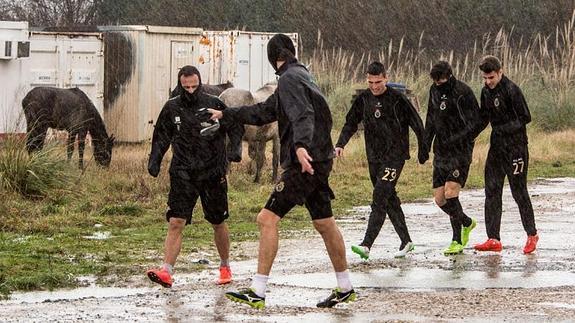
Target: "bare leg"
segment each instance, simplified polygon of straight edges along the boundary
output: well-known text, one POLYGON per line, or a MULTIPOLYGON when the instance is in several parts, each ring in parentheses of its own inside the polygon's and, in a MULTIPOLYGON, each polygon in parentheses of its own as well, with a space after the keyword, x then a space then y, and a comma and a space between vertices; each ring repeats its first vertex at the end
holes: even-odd
POLYGON ((449 182, 446 182, 444 187, 445 189, 445 199, 449 199, 451 198, 458 197, 461 190, 461 186, 459 183, 455 182, 447 181, 449 182))
POLYGON ((281 219, 280 217, 271 211, 263 208, 257 216, 257 222, 259 226, 260 234, 259 243, 258 266, 257 273, 262 275, 269 276, 274 261, 278 250, 278 224, 281 219))
POLYGON ((229 232, 227 224, 225 222, 215 225, 213 224, 212 226, 214 230, 214 239, 217 250, 221 260, 227 261, 229 258, 230 243, 229 236, 229 232))
POLYGON ((446 203, 445 192, 445 188, 443 187, 438 187, 434 189, 434 194, 433 192, 434 198, 434 199, 438 207, 441 207, 445 205, 446 203))
POLYGON ((165 244, 164 248, 165 252, 164 258, 164 262, 174 266, 181 249, 182 239, 182 233, 185 226, 186 220, 184 219, 171 217, 169 221, 167 235, 165 240, 165 244))
POLYGON ((314 226, 321 235, 335 271, 340 272, 347 270, 347 264, 345 246, 342 236, 333 217, 322 219, 312 221, 314 226))

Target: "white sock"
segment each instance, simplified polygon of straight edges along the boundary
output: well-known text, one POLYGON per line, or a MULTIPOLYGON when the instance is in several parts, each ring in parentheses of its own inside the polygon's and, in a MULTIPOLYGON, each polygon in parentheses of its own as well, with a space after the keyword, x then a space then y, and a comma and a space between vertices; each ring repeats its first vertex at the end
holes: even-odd
POLYGON ((269 276, 258 274, 257 274, 253 277, 252 282, 250 288, 254 290, 255 294, 261 297, 265 297, 267 282, 269 278, 269 276))
POLYGON ((220 262, 220 267, 229 267, 229 259, 223 260, 222 258, 220 262))
POLYGON ((336 273, 337 284, 340 290, 340 292, 347 292, 353 289, 349 276, 349 272, 350 271, 346 270, 343 272, 336 272, 335 275, 336 273))
POLYGON ((162 268, 166 270, 170 275, 173 275, 173 265, 172 265, 168 263, 164 263, 162 266, 162 268))

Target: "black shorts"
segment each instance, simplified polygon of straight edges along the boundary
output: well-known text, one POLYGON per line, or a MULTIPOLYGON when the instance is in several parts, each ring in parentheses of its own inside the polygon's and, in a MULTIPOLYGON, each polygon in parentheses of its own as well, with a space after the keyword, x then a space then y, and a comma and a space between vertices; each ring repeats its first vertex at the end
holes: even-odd
POLYGON ((295 205, 305 205, 313 221, 314 220, 332 217, 331 200, 335 198, 334 194, 329 185, 328 179, 333 165, 333 160, 323 162, 313 162, 314 176, 307 173, 302 173, 300 164, 296 165, 285 170, 282 174, 264 208, 273 212, 281 217, 285 216, 295 205))
POLYGON ((170 175, 170 190, 168 198, 168 205, 169 209, 166 214, 167 222, 172 217, 186 219, 186 225, 191 223, 193 210, 196 204, 198 197, 200 197, 203 209, 205 219, 212 224, 220 224, 228 218, 227 181, 225 176, 204 180, 194 180, 187 176, 185 171, 178 171, 170 175))
POLYGON ((394 190, 398 181, 403 168, 405 164, 405 160, 385 160, 387 161, 369 162, 369 171, 371 182, 375 188, 379 181, 380 185, 391 187, 394 190))
POLYGON ((438 162, 434 163, 433 172, 433 188, 443 187, 446 182, 456 182, 460 184, 462 188, 464 187, 469 174, 470 163, 464 162, 438 162))

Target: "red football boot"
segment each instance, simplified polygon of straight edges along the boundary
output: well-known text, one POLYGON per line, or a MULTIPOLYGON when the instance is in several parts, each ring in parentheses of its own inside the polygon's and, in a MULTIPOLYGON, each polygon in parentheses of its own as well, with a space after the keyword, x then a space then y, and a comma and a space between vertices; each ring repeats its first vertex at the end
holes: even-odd
POLYGON ((163 286, 163 287, 170 288, 172 285, 173 281, 171 275, 166 270, 162 268, 163 269, 151 269, 146 272, 146 273, 150 280, 163 286))
POLYGON ((535 251, 537 243, 539 239, 539 238, 537 234, 532 236, 528 236, 526 243, 524 247, 523 252, 525 254, 529 254, 535 251))
POLYGON ((500 241, 495 239, 489 239, 485 242, 480 244, 476 244, 474 247, 475 250, 480 251, 494 251, 498 252, 502 250, 502 245, 500 241))

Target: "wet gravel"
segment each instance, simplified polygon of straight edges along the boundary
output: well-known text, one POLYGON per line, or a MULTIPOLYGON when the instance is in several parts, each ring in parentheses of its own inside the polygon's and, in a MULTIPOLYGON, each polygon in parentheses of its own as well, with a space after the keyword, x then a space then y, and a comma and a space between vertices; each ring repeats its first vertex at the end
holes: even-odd
MULTIPOLYGON (((265 310, 261 311, 230 302, 223 296, 226 291, 246 286, 256 267, 257 243, 251 242, 236 245, 233 252, 236 259, 249 259, 231 263, 235 281, 229 286, 214 286, 217 268, 211 263, 205 271, 186 275, 176 274, 174 288, 166 289, 151 284, 145 276, 135 277, 130 287, 90 286, 76 289, 49 292, 16 293, 8 300, 0 301, 0 322, 87 321, 238 321, 293 322, 297 320, 323 322, 402 322, 407 321, 440 322, 465 320, 470 322, 517 321, 575 321, 575 241, 572 229, 575 225, 575 178, 538 180, 530 188, 540 239, 536 254, 526 256, 521 253, 525 238, 517 208, 507 186, 504 195, 504 209, 501 234, 504 248, 501 253, 476 253, 469 246, 461 256, 445 257, 441 252, 447 245, 451 236, 448 217, 429 201, 404 205, 408 226, 416 248, 406 259, 393 259, 400 241, 387 220, 367 262, 348 251, 347 257, 353 279, 363 283, 357 289, 359 299, 352 304, 343 304, 333 309, 317 309, 314 303, 329 294, 335 280, 323 243, 317 234, 311 232, 298 235, 296 239, 282 239, 270 281, 265 310), (442 284, 438 277, 446 273, 460 280, 459 288, 449 288, 454 284, 442 284), (423 286, 410 287, 409 277, 426 282, 423 286), (486 281, 466 284, 464 279, 478 276, 486 281), (369 277, 373 277, 373 284, 369 284, 369 277)), ((471 236, 470 246, 486 239, 483 217, 483 191, 463 191, 460 198, 466 212, 479 221, 471 236)), ((338 220, 347 248, 360 241, 365 229, 368 208, 355 208, 352 215, 338 220)), ((199 255, 182 255, 191 259, 199 255)))

